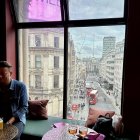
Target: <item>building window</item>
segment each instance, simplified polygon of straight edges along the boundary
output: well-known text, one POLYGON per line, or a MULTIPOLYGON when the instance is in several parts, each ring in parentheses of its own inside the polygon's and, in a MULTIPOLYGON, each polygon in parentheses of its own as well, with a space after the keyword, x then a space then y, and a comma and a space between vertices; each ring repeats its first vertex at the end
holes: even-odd
POLYGON ((37 47, 41 47, 41 39, 40 35, 35 35, 35 46, 37 47))
POLYGON ((38 88, 40 89, 41 87, 41 76, 39 75, 35 75, 35 88, 39 89, 38 88))
POLYGON ((35 55, 35 68, 41 68, 41 55, 35 55))
POLYGON ((54 88, 59 88, 59 75, 54 75, 54 88))
POLYGON ((59 48, 59 37, 54 37, 54 46, 55 48, 59 48))
POLYGON ((54 56, 54 68, 59 68, 59 56, 54 56))

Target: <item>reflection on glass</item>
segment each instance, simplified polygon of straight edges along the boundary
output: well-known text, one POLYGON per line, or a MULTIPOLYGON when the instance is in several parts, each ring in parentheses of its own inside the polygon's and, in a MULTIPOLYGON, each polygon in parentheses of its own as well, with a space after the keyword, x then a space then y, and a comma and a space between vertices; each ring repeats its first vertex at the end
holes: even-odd
POLYGON ((75 0, 69 0, 69 16, 71 20, 89 19, 95 19, 106 18, 110 18, 123 17, 124 5, 124 0, 118 0, 114 1, 110 0, 78 0, 78 2, 75 0))
POLYGON ((104 26, 100 27, 89 27, 69 28, 69 32, 68 55, 68 111, 67 118, 70 118, 72 111, 69 107, 75 104, 75 103, 79 105, 79 107, 76 111, 80 113, 79 117, 79 121, 80 119, 86 120, 89 108, 90 107, 95 107, 104 109, 109 110, 114 110, 118 114, 120 114, 121 104, 122 77, 123 64, 124 44, 125 26, 104 26))
POLYGON ((21 0, 17 2, 16 0, 15 1, 15 3, 14 3, 17 8, 16 9, 17 14, 18 16, 19 22, 34 22, 51 21, 60 21, 61 19, 60 0, 27 0, 29 1, 25 0, 21 0))

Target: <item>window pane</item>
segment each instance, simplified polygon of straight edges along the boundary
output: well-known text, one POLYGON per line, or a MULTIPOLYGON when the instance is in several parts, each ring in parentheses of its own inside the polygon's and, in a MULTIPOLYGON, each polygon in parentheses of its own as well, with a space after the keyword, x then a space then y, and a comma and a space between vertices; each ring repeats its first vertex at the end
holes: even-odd
POLYGON ((41 68, 41 55, 35 55, 35 68, 41 68))
POLYGON ((19 61, 20 65, 19 70, 19 79, 25 82, 28 88, 29 94, 29 95, 32 100, 44 99, 48 99, 49 101, 48 106, 47 104, 48 110, 48 115, 51 116, 57 116, 62 117, 63 107, 63 77, 64 61, 63 63, 64 57, 64 32, 62 28, 56 29, 58 28, 52 29, 54 28, 48 29, 45 28, 41 29, 20 29, 19 32, 19 61), (36 35, 40 36, 41 45, 40 47, 36 47, 35 42, 35 37, 36 35), (54 45, 54 37, 57 35, 58 38, 59 36, 59 48, 56 49, 54 45), (56 64, 57 70, 54 66, 54 57, 56 61, 56 64))
POLYGON ((59 37, 54 37, 54 47, 59 48, 59 37))
POLYGON ((69 0, 69 16, 71 20, 89 19, 95 19, 106 18, 110 18, 123 17, 124 5, 124 0, 114 0, 116 1, 108 0, 77 0, 79 1, 73 0, 69 0))
POLYGON ((54 68, 59 68, 59 56, 54 56, 54 68))
POLYGON ((59 75, 54 75, 54 88, 59 88, 59 75))
POLYGON ((36 47, 40 47, 41 45, 41 37, 39 35, 35 35, 35 45, 36 47))
POLYGON ((40 87, 41 89, 41 75, 35 75, 35 88, 39 89, 40 87))
POLYGON ((100 108, 110 110, 114 110, 118 114, 120 114, 121 104, 122 80, 123 62, 124 46, 125 30, 125 26, 121 25, 122 26, 109 26, 93 27, 89 27, 69 28, 69 32, 68 55, 68 107, 67 118, 73 118, 73 112, 79 113, 78 118, 81 119, 81 117, 85 119, 87 118, 88 110, 89 107, 94 108, 100 108))
POLYGON ((51 21, 60 21, 61 19, 61 15, 60 0, 29 0, 31 1, 27 0, 14 0, 14 4, 16 9, 17 16, 19 20, 19 22, 34 22, 51 21))

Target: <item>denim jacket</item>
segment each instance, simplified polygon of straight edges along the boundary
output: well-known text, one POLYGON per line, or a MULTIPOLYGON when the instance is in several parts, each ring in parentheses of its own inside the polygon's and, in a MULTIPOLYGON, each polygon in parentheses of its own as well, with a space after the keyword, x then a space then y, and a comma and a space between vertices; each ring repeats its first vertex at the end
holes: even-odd
MULTIPOLYGON (((20 121, 22 121, 25 125, 26 121, 26 114, 28 111, 28 99, 27 90, 25 84, 22 82, 12 79, 9 89, 10 99, 10 103, 12 114, 12 116, 16 118, 20 121)), ((0 110, 1 112, 1 107, 3 106, 0 106, 0 110)))

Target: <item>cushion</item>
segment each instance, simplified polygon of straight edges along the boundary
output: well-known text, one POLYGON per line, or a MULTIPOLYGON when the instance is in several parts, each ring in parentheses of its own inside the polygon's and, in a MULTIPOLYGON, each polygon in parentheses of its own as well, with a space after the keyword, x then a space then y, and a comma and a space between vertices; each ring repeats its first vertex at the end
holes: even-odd
POLYGON ((47 107, 46 109, 49 100, 36 100, 32 101, 34 100, 30 100, 28 101, 29 107, 28 119, 48 119, 47 111, 47 107))
POLYGON ((101 108, 89 108, 89 112, 87 120, 85 125, 90 128, 92 128, 96 121, 99 115, 105 115, 107 113, 111 114, 110 115, 111 118, 115 113, 114 111, 99 109, 101 108))

